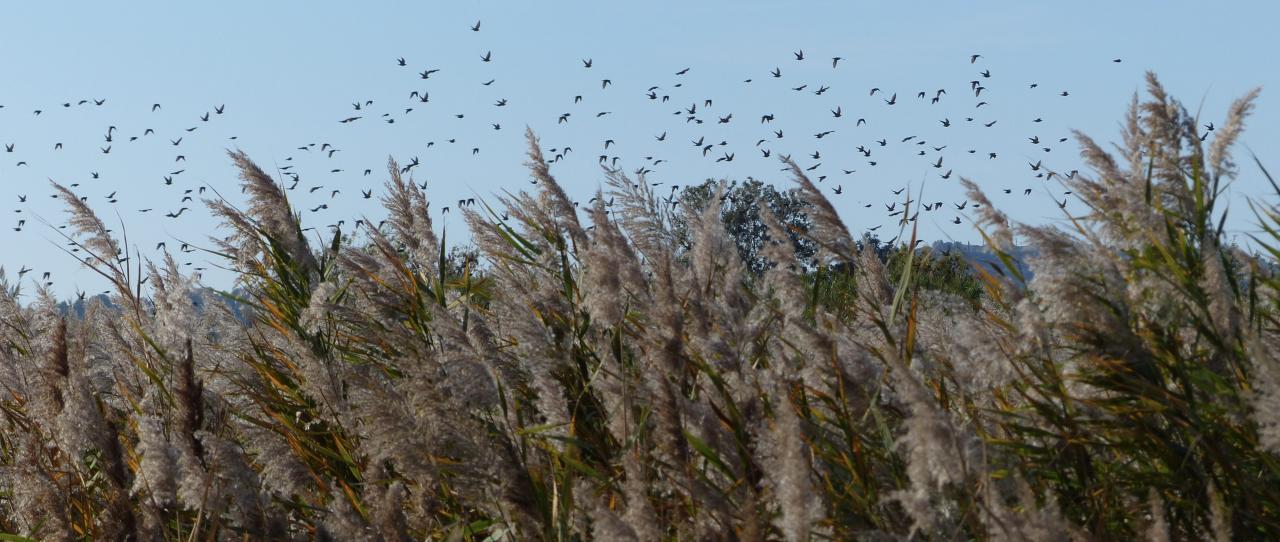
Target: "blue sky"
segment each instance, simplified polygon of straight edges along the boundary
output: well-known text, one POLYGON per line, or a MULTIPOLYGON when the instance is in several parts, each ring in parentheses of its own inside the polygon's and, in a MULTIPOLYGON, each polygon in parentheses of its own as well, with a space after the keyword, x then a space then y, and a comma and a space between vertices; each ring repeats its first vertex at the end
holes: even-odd
MULTIPOLYGON (((1080 167, 1075 144, 1056 142, 1077 128, 1102 141, 1114 141, 1123 110, 1150 68, 1193 110, 1203 101, 1203 119, 1218 120, 1232 100, 1256 85, 1265 87, 1243 142, 1280 171, 1280 110, 1271 94, 1280 76, 1268 51, 1280 6, 1264 1, 988 2, 806 2, 802 8, 776 2, 528 2, 406 3, 353 7, 341 2, 221 2, 204 7, 168 2, 131 2, 126 5, 39 3, 7 6, 0 28, 5 83, 0 86, 0 140, 15 151, 0 153, 0 205, 12 223, 0 228, 0 262, 12 277, 23 266, 28 285, 48 270, 59 295, 102 290, 102 283, 59 249, 58 234, 36 218, 60 224, 64 216, 46 181, 72 184, 112 224, 122 223, 142 255, 155 258, 160 240, 216 287, 229 285, 205 255, 176 253, 180 240, 202 245, 218 229, 198 200, 182 203, 183 191, 209 185, 236 201, 236 177, 224 150, 241 148, 268 170, 291 165, 302 179, 290 197, 312 227, 383 215, 360 191, 381 188, 386 157, 422 160, 413 176, 427 183, 434 208, 530 187, 524 168, 523 128, 534 128, 547 148, 574 150, 552 170, 571 195, 585 202, 603 181, 596 157, 604 153, 629 172, 647 165, 651 182, 684 185, 710 178, 753 177, 786 185, 775 156, 788 153, 804 167, 812 166, 853 230, 883 225, 888 238, 897 229, 882 205, 897 199, 890 190, 924 185, 925 201, 961 202, 960 175, 975 179, 1015 219, 1033 223, 1060 220, 1061 187, 1036 179, 1026 163, 1040 160, 1059 171, 1080 167), (672 114, 697 102, 701 125, 672 114), (717 144, 706 157, 691 143, 698 138, 717 144), (947 89, 937 105, 914 96, 947 89), (978 79, 987 89, 976 99, 967 82, 978 79), (430 93, 427 104, 408 97, 415 90, 430 93), (162 216, 185 206, 192 208, 176 220, 162 216), (326 142, 340 150, 330 158, 318 148, 326 142), (652 85, 669 103, 645 97, 652 85), (859 144, 873 149, 871 159, 854 150, 859 144), (889 107, 883 95, 897 92, 897 104, 889 107), (418 71, 440 69, 424 81, 418 71), (354 112, 352 102, 375 102, 354 112), (732 152, 733 162, 714 161, 732 152)), ((948 203, 947 210, 919 215, 926 239, 976 240, 972 229, 948 203)), ((1257 170, 1242 159, 1241 178, 1233 187, 1234 231, 1251 229, 1244 198, 1266 196, 1257 170)), ((455 237, 463 225, 456 213, 442 218, 455 237)))

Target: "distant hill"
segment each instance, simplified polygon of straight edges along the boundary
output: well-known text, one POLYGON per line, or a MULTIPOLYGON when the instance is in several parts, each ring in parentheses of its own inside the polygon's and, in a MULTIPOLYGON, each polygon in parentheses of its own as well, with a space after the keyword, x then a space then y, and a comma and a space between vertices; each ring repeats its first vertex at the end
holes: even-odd
MULTIPOLYGON (((190 297, 199 311, 205 309, 199 303, 202 296, 211 301, 220 301, 229 308, 234 317, 241 322, 248 322, 248 308, 233 300, 223 297, 217 290, 210 288, 200 288, 192 293, 190 297)), ((108 295, 104 294, 95 295, 72 301, 62 301, 58 303, 58 312, 64 316, 73 316, 77 318, 83 318, 88 304, 96 300, 100 302, 105 309, 118 311, 120 307, 113 303, 108 295)), ((236 290, 230 293, 235 296, 241 296, 244 292, 236 290)), ((147 306, 151 306, 151 299, 143 300, 147 306)))
MULTIPOLYGON (((937 253, 957 253, 973 264, 991 270, 993 266, 1002 266, 1001 260, 984 244, 975 244, 956 242, 937 241, 930 246, 937 253)), ((1015 246, 1010 254, 1016 261, 1019 270, 1029 282, 1033 274, 1026 260, 1039 252, 1032 247, 1026 246, 1015 246)))

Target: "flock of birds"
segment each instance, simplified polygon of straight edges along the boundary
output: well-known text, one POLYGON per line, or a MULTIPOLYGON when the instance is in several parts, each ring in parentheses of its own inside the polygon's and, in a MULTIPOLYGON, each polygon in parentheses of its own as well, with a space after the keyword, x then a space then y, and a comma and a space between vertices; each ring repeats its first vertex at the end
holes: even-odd
MULTIPOLYGON (((888 160, 914 160, 939 181, 955 179, 955 157, 969 155, 987 160, 1007 160, 999 152, 962 145, 966 137, 945 138, 888 134, 885 126, 875 127, 864 113, 878 107, 888 111, 910 105, 936 108, 934 135, 965 129, 987 129, 1001 122, 1015 123, 1026 132, 1026 151, 1015 160, 1048 153, 1069 140, 1065 134, 1041 135, 1043 118, 999 119, 986 117, 992 90, 1001 79, 978 53, 956 59, 971 70, 971 78, 939 86, 909 89, 871 86, 857 90, 807 82, 790 74, 796 66, 820 63, 823 70, 848 70, 851 62, 840 56, 813 57, 803 50, 792 51, 781 63, 761 66, 759 72, 732 83, 736 85, 783 85, 797 96, 826 96, 821 131, 797 134, 780 126, 785 116, 797 111, 723 111, 714 97, 685 85, 693 66, 674 66, 665 83, 639 88, 615 88, 607 67, 586 56, 572 60, 597 83, 565 97, 564 108, 540 119, 502 117, 511 102, 487 66, 500 61, 500 51, 485 50, 475 57, 480 87, 493 95, 488 111, 459 111, 450 114, 461 122, 480 122, 485 131, 506 131, 513 122, 560 128, 613 115, 611 110, 591 107, 600 95, 622 92, 667 117, 669 128, 653 134, 642 160, 622 153, 618 140, 601 137, 592 149, 575 150, 571 144, 549 145, 543 151, 552 164, 583 159, 608 169, 640 164, 628 172, 656 187, 665 185, 656 172, 675 158, 725 165, 751 157, 778 165, 778 159, 794 159, 811 178, 829 190, 832 199, 858 194, 860 208, 878 209, 874 189, 882 189, 883 221, 866 229, 872 232, 887 224, 908 225, 926 212, 953 224, 962 224, 961 212, 977 205, 968 201, 914 201, 908 186, 859 185, 856 172, 874 176, 875 168, 888 160), (842 137, 837 153, 822 144, 842 137)), ((154 190, 172 203, 166 207, 129 206, 119 195, 117 187, 93 185, 99 196, 83 196, 86 202, 112 204, 143 221, 184 221, 203 207, 198 200, 216 187, 185 178, 188 147, 201 143, 202 129, 233 116, 234 109, 216 103, 190 117, 190 126, 165 133, 146 126, 145 115, 163 115, 166 111, 161 102, 140 113, 143 123, 128 134, 112 123, 103 129, 96 159, 109 160, 127 146, 147 144, 168 148, 173 161, 154 182, 154 190)), ((344 228, 349 219, 334 217, 330 210, 349 198, 371 200, 381 180, 374 165, 353 168, 341 160, 344 149, 329 141, 300 144, 278 167, 279 180, 306 214, 319 214, 330 228, 344 228), (324 181, 311 181, 312 171, 324 181)), ((431 86, 442 78, 458 76, 440 67, 419 65, 404 56, 387 59, 388 69, 401 70, 407 87, 399 104, 361 98, 333 115, 337 131, 404 123, 415 111, 436 106, 431 86)), ((34 167, 23 153, 35 145, 49 145, 57 153, 65 147, 62 141, 41 142, 5 141, 0 159, 17 169, 34 167)), ((476 157, 483 145, 450 137, 426 141, 424 150, 446 148, 476 157)), ((1025 162, 1030 178, 1045 180, 1076 175, 1076 171, 1056 172, 1039 157, 1025 162)), ((109 102, 106 98, 88 98, 28 110, 38 118, 49 109, 102 108, 109 102)), ((25 208, 31 194, 18 194, 14 201, 12 230, 19 233, 31 228, 25 208)), ((1027 92, 1047 93, 1054 99, 1070 100, 1069 89, 1042 89, 1036 82, 1011 83, 1027 92)), ((185 255, 199 251, 196 242, 158 241, 153 250, 166 252, 172 245, 185 255)), ((668 184, 659 190, 666 205, 680 206, 680 185, 668 184)), ((477 202, 469 197, 435 207, 440 215, 477 202)), ((403 160, 402 173, 410 173, 423 163, 420 155, 403 160)), ((1009 196, 1031 196, 1033 187, 1002 187, 1009 196)), ((101 177, 92 169, 84 181, 65 183, 74 190, 101 177)), ((65 250, 85 259, 78 245, 64 238, 65 250)), ((52 271, 36 271, 44 285, 53 286, 52 271)), ((1065 210, 1070 192, 1062 191, 1053 200, 1065 210)), ((382 226, 351 218, 352 229, 382 226)), ((24 265, 17 273, 21 278, 34 270, 24 265)), ((468 31, 483 34, 479 20, 468 31)), ((57 192, 40 197, 62 198, 57 192)), ((123 263, 131 256, 117 255, 123 263)))

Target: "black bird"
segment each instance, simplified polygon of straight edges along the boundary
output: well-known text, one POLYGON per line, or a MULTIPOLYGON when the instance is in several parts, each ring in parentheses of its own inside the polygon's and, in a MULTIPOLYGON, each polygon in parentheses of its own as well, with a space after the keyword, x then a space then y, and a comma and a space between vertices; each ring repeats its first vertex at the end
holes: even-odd
POLYGON ((609 79, 603 79, 601 85, 602 83, 602 89, 606 88, 610 83, 611 85, 611 80, 609 79))
POLYGON ((798 51, 793 53, 794 56, 797 61, 801 61, 804 59, 804 55, 802 50, 798 51))
POLYGON ((439 69, 429 69, 419 73, 421 79, 429 79, 430 75, 439 71, 439 69))
POLYGON ((836 68, 838 62, 844 59, 841 57, 833 57, 832 60, 832 69, 836 68))
POLYGON ((484 55, 481 56, 481 60, 484 62, 490 62, 491 60, 491 51, 487 51, 484 55))
POLYGON ((480 30, 481 25, 481 21, 479 20, 472 26, 470 28, 472 31, 477 32, 480 30))
POLYGON ((221 113, 222 115, 225 109, 225 104, 214 107, 216 108, 215 109, 215 113, 220 115, 221 113))
POLYGON ((781 73, 780 68, 775 67, 772 71, 771 73, 774 78, 779 78, 781 77, 781 73))
POLYGON ((687 67, 675 73, 678 76, 686 74, 686 73, 691 69, 687 67))
POLYGON ((972 54, 970 58, 970 60, 971 64, 975 63, 978 58, 981 58, 982 55, 978 54, 972 54))
POLYGON ((885 100, 885 101, 888 105, 892 105, 896 104, 896 93, 894 93, 889 100, 885 100))
POLYGON ((842 109, 839 105, 836 110, 832 110, 831 112, 834 118, 839 118, 843 116, 842 109))
POLYGON ((397 58, 397 64, 400 66, 406 66, 407 64, 406 60, 404 57, 401 57, 397 58))
POLYGON ((582 59, 583 67, 586 68, 591 68, 593 63, 592 59, 584 59, 583 61, 582 59))

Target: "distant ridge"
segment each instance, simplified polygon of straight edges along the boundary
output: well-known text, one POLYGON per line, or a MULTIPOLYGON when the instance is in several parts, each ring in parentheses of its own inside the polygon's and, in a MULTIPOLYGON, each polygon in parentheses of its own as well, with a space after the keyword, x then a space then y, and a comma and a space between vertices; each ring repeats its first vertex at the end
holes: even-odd
MULTIPOLYGON (((203 300, 220 301, 229 308, 233 316, 242 323, 247 322, 249 317, 246 307, 232 299, 226 297, 218 290, 206 287, 202 287, 192 291, 189 297, 199 313, 205 309, 203 300)), ((111 310, 120 310, 121 307, 113 303, 109 295, 105 294, 100 294, 71 301, 60 301, 57 306, 58 312, 63 316, 72 316, 77 319, 83 318, 89 304, 95 301, 99 302, 104 309, 111 310)), ((241 297, 245 292, 238 290, 230 292, 232 296, 241 297)), ((148 298, 142 302, 150 309, 153 305, 153 301, 148 298)))
MULTIPOLYGON (((937 241, 931 245, 932 250, 940 254, 953 253, 958 254, 974 265, 985 269, 989 271, 996 267, 1003 269, 1003 265, 999 258, 984 244, 974 244, 963 242, 937 241)), ((1013 257, 1019 270, 1028 281, 1032 278, 1033 273, 1027 262, 1028 259, 1037 255, 1039 251, 1032 247, 1014 245, 1009 255, 1013 257)))

